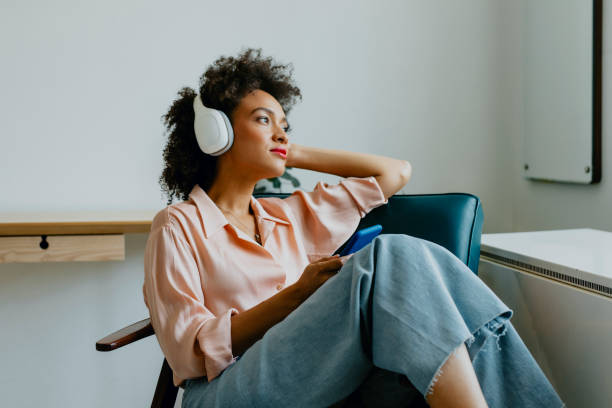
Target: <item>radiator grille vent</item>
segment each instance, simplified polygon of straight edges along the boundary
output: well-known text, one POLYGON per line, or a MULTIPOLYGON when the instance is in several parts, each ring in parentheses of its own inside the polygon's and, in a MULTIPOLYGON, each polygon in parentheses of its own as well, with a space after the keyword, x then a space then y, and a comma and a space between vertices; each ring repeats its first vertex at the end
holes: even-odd
POLYGON ((593 292, 612 298, 612 288, 607 286, 585 280, 561 273, 542 267, 529 264, 519 261, 498 255, 482 251, 481 250, 481 255, 487 258, 493 259, 499 262, 514 266, 533 273, 544 276, 593 292))

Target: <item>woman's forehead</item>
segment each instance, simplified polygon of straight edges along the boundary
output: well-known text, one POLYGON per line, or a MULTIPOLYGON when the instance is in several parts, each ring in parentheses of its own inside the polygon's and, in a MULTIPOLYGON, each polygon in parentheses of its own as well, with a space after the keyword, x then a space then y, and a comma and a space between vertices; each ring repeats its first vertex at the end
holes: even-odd
POLYGON ((271 111, 270 113, 281 118, 284 118, 284 110, 278 101, 270 94, 262 90, 257 89, 250 92, 242 98, 237 108, 244 112, 244 114, 249 115, 255 110, 259 108, 263 108, 266 110, 271 111))

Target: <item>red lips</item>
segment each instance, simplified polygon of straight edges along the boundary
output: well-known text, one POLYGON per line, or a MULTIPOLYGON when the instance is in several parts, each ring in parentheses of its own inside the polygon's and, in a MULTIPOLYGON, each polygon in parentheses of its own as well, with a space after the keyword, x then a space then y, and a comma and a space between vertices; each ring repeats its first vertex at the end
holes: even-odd
POLYGON ((283 148, 275 148, 270 150, 273 152, 280 152, 285 155, 287 154, 287 150, 283 148))

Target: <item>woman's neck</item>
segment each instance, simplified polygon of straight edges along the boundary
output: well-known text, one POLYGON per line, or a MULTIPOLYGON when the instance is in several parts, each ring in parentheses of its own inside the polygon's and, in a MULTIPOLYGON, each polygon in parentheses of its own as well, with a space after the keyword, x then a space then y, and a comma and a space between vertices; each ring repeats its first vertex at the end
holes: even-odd
POLYGON ((232 215, 245 218, 252 214, 252 210, 250 207, 251 197, 254 191, 255 183, 248 181, 236 179, 228 180, 218 177, 210 188, 208 189, 207 194, 211 199, 222 211, 231 213, 232 215))

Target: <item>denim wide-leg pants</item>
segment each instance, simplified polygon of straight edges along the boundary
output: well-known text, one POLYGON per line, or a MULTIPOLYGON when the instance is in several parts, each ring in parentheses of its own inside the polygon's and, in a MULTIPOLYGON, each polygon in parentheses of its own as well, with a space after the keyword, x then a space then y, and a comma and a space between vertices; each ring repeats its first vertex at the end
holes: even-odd
POLYGON ((564 405, 510 323, 512 312, 465 264, 443 247, 428 241, 402 234, 382 234, 352 256, 339 271, 282 321, 271 328, 239 358, 210 383, 204 378, 186 380, 182 407, 327 407, 346 397, 360 387, 367 390, 374 371, 388 383, 369 388, 375 391, 386 390, 386 394, 375 396, 376 406, 409 406, 409 393, 424 395, 431 391, 447 358, 462 342, 466 345, 484 395, 490 407, 560 407, 564 405), (404 373, 413 387, 401 386, 396 379, 404 373))

